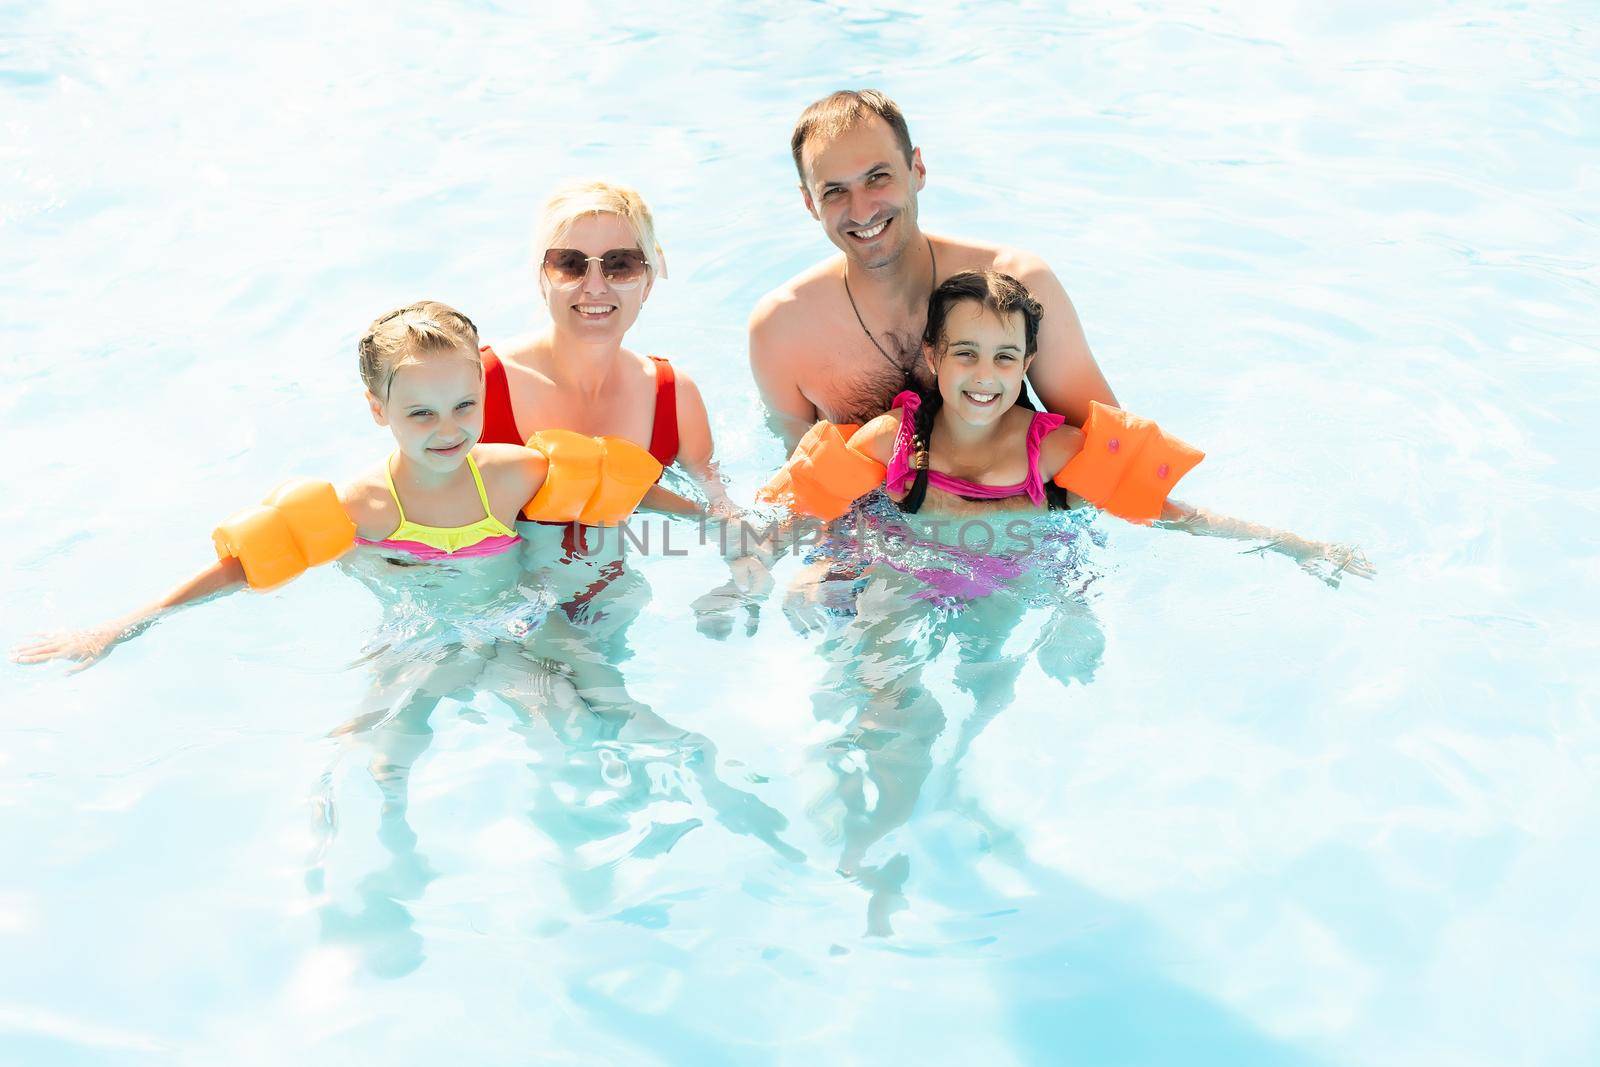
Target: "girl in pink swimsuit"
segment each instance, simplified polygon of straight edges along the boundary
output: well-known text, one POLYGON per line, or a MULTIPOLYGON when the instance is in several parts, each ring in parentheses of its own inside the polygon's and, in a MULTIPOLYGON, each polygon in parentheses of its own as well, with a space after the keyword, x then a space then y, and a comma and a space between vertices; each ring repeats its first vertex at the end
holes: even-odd
MULTIPOLYGON (((970 521, 1003 512, 1069 507, 1068 494, 1052 481, 1083 446, 1083 433, 1056 414, 1033 410, 1025 399, 1024 375, 1035 354, 1042 308, 1016 279, 997 271, 963 271, 943 281, 932 294, 922 347, 937 379, 937 391, 925 396, 908 390, 897 395, 889 412, 865 424, 851 437, 850 447, 887 465, 884 488, 902 512, 945 515, 970 521)), ((1266 549, 1287 555, 1314 572, 1331 563, 1333 579, 1346 572, 1369 578, 1375 571, 1359 552, 1168 500, 1160 517, 1163 526, 1201 535, 1263 540, 1266 549)), ((1005 533, 980 521, 985 536, 984 552, 1007 552, 1005 533)))
MULTIPOLYGON (((825 545, 811 573, 792 586, 785 607, 795 625, 810 629, 812 612, 838 614, 821 605, 841 599, 830 575, 880 562, 923 581, 916 598, 948 605, 983 597, 1034 569, 1070 575, 1077 550, 1066 547, 1079 531, 1028 522, 1022 513, 1067 508, 1076 502, 1053 479, 1083 446, 1083 433, 1056 414, 1034 410, 1026 397, 1025 374, 1035 354, 1042 309, 1017 279, 997 271, 963 271, 944 280, 931 295, 922 348, 938 387, 926 394, 906 389, 895 397, 891 410, 860 427, 850 438, 850 448, 886 466, 883 488, 902 513, 918 514, 927 537, 910 540, 877 522, 856 529, 865 536, 858 544, 843 536, 825 545), (939 526, 958 533, 958 547, 940 539, 939 526)), ((1355 548, 1317 541, 1169 500, 1159 518, 1162 526, 1200 535, 1260 540, 1262 549, 1290 556, 1311 574, 1334 586, 1346 573, 1370 578, 1375 570, 1355 548)))

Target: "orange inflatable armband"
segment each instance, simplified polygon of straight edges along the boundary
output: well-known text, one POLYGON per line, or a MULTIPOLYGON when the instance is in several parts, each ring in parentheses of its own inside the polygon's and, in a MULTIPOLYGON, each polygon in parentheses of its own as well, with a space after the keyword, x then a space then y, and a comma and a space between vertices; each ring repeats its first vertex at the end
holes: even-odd
POLYGON ((847 440, 861 427, 857 425, 836 425, 822 420, 815 424, 800 441, 790 459, 759 493, 757 498, 760 502, 781 504, 798 514, 829 521, 843 515, 854 501, 884 482, 886 466, 850 447, 847 440))
POLYGON ((1203 452, 1166 433, 1155 423, 1098 402, 1091 402, 1089 415, 1082 428, 1086 439, 1082 450, 1067 463, 1054 479, 1055 484, 1079 495, 1101 508, 1129 521, 1144 523, 1159 518, 1164 503, 1176 483, 1205 457, 1203 452))
POLYGON ((345 511, 331 483, 296 478, 279 486, 257 507, 248 508, 229 517, 212 534, 219 559, 237 558, 243 567, 247 583, 256 590, 266 590, 288 581, 311 567, 331 561, 344 553, 354 542, 356 527, 345 511))
POLYGON ((575 521, 597 486, 603 461, 602 446, 597 439, 568 430, 552 429, 533 434, 526 447, 545 455, 548 465, 544 483, 532 500, 524 506, 524 518, 535 521, 560 522, 575 521))
POLYGON ((583 508, 578 520, 586 524, 599 526, 615 524, 631 515, 647 492, 660 477, 665 468, 649 451, 623 438, 604 436, 599 439, 603 446, 604 458, 600 483, 583 508))
POLYGON ((528 520, 551 522, 580 522, 590 525, 611 525, 629 516, 662 473, 663 467, 646 449, 619 437, 593 437, 566 430, 554 429, 539 432, 529 439, 527 447, 543 454, 549 463, 544 484, 522 512, 528 520))

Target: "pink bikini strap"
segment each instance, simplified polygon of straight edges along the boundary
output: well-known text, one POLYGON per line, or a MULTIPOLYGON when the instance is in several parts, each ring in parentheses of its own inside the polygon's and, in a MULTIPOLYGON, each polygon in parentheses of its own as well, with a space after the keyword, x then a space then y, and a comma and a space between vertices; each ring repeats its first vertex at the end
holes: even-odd
MULTIPOLYGON (((999 487, 981 485, 930 471, 930 484, 956 494, 987 499, 999 499, 1023 490, 1036 507, 1047 504, 1044 483, 1039 467, 1042 438, 1066 422, 1063 416, 1048 412, 1036 412, 1031 420, 1026 437, 1027 473, 1021 486, 999 487)), ((903 491, 915 478, 916 472, 911 465, 915 419, 922 400, 916 392, 908 390, 900 393, 894 398, 890 408, 901 408, 901 422, 885 479, 886 488, 895 492, 903 491)))
POLYGON ((891 403, 891 408, 901 408, 901 420, 892 455, 886 471, 885 487, 894 492, 900 492, 915 479, 915 471, 911 466, 915 419, 922 400, 915 391, 907 390, 897 394, 891 403))
POLYGON ((1044 410, 1035 413, 1028 429, 1026 440, 1028 467, 1026 482, 1027 492, 1035 506, 1045 506, 1046 494, 1040 468, 1040 454, 1042 438, 1065 423, 1065 417, 1044 410))

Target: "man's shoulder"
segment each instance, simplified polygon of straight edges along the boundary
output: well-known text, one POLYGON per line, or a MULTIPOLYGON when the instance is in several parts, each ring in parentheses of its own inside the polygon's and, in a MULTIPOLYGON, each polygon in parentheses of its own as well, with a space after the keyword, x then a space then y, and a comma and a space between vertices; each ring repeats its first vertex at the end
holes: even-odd
POLYGON ((1053 272, 1049 265, 1041 256, 1029 251, 1012 247, 999 247, 994 257, 994 269, 1009 274, 1025 283, 1029 283, 1043 276, 1053 276, 1053 272))
POLYGON ((815 264, 766 293, 758 302, 750 318, 750 329, 753 335, 778 336, 806 322, 831 295, 831 282, 836 284, 839 276, 838 257, 834 256, 815 264))
POLYGON ((948 263, 952 272, 967 269, 991 269, 1005 273, 1024 281, 1050 273, 1050 267, 1042 257, 1032 252, 1011 246, 960 238, 942 238, 937 241, 943 262, 948 263))

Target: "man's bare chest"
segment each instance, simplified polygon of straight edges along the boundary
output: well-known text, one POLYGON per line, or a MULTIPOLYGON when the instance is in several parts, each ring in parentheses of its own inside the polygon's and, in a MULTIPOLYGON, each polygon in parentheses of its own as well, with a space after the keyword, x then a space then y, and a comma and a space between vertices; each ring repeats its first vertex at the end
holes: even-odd
POLYGON ((922 357, 920 339, 907 331, 877 333, 871 341, 852 318, 847 326, 831 324, 817 329, 809 343, 812 355, 800 380, 801 391, 816 405, 822 416, 834 422, 862 423, 888 410, 895 395, 905 388, 930 389, 933 385, 933 375, 922 357))

